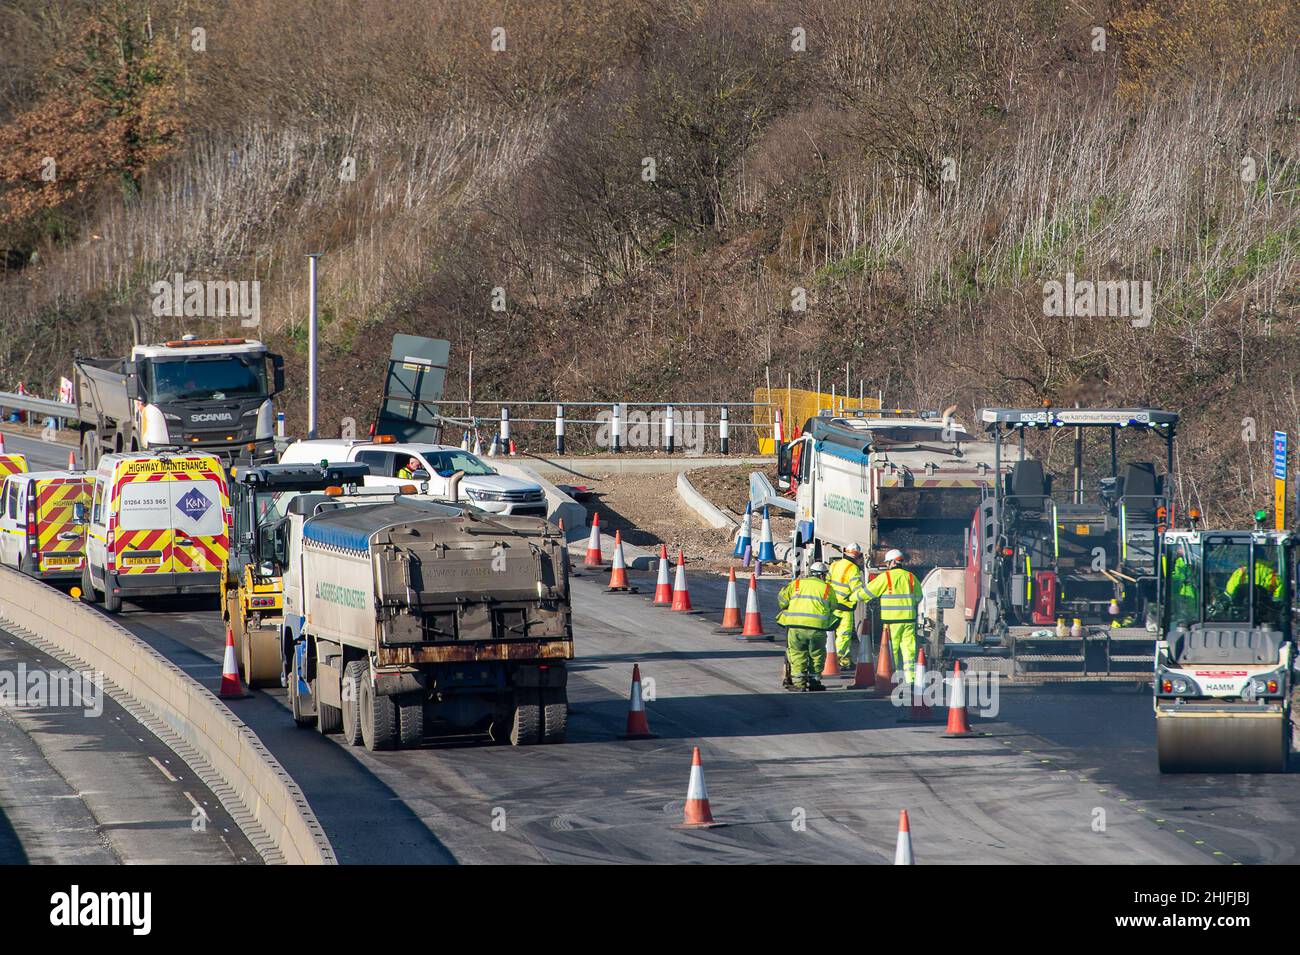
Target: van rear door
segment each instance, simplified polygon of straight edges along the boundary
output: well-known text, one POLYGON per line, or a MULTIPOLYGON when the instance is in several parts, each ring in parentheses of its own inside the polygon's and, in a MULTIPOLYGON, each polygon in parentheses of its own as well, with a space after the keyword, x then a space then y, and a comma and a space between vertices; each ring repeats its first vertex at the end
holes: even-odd
POLYGON ((74 507, 78 502, 89 508, 91 489, 94 482, 88 477, 74 476, 33 481, 39 561, 37 567, 38 571, 77 571, 83 569, 85 553, 85 526, 74 523, 74 507))
POLYGON ((224 481, 213 471, 196 469, 171 473, 168 483, 173 539, 171 557, 173 573, 202 572, 219 572, 223 567, 228 551, 226 517, 228 506, 224 481))

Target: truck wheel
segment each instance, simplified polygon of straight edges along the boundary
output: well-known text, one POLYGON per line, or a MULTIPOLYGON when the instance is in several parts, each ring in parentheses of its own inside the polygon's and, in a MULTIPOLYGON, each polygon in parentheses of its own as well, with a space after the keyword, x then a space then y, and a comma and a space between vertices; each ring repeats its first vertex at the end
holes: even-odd
POLYGON ((542 705, 543 715, 542 743, 556 743, 563 742, 567 731, 568 706, 566 689, 562 687, 550 687, 542 690, 542 705))
POLYGON ((83 567, 81 579, 81 598, 84 602, 92 604, 99 602, 100 597, 93 585, 89 567, 87 562, 83 567))
POLYGON ((351 746, 360 745, 362 741, 359 702, 361 685, 369 682, 368 663, 363 660, 354 660, 346 665, 343 676, 341 722, 344 741, 351 746))
POLYGON ((537 690, 515 690, 513 714, 509 739, 512 746, 533 745, 542 741, 542 708, 539 704, 537 690))
POLYGON ((423 741, 425 733, 424 726, 424 692, 420 691, 401 695, 397 699, 398 719, 400 742, 400 748, 417 748, 423 741))
POLYGON ((307 712, 299 690, 298 676, 295 663, 289 675, 288 693, 292 717, 296 725, 300 727, 310 727, 315 721, 315 717, 307 712))
POLYGON ((116 594, 111 591, 111 586, 106 578, 105 584, 105 588, 103 596, 104 608, 109 614, 117 614, 121 611, 122 605, 122 599, 120 594, 116 594))
POLYGON ((361 682, 359 697, 361 731, 363 741, 367 749, 373 751, 385 751, 395 749, 399 742, 398 709, 394 697, 376 694, 369 678, 361 682))

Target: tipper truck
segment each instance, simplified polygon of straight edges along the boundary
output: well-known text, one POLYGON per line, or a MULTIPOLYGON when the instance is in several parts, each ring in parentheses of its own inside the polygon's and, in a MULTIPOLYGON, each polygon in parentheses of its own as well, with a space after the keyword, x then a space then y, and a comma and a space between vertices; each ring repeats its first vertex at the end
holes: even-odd
MULTIPOLYGON (((778 450, 778 477, 793 488, 794 548, 806 563, 815 558, 828 561, 850 544, 860 544, 866 556, 868 576, 873 576, 889 547, 904 551, 907 565, 921 582, 924 615, 920 623, 931 660, 942 657, 946 642, 967 640, 967 627, 962 615, 966 577, 963 569, 973 515, 1010 465, 999 465, 992 442, 976 439, 950 415, 927 411, 888 409, 832 413, 827 410, 805 422, 801 435, 778 450)), ((869 622, 873 646, 879 641, 879 621, 869 622)))
POLYGON ((1291 745, 1295 648, 1293 600, 1295 538, 1291 532, 1268 530, 1179 530, 1166 531, 1161 541, 1161 612, 1154 672, 1154 703, 1159 771, 1165 772, 1286 772, 1291 745))
POLYGON ((215 453, 227 466, 237 459, 258 462, 275 460, 273 398, 284 386, 284 365, 281 356, 269 353, 261 342, 242 338, 200 339, 188 334, 180 339, 152 345, 136 344, 127 358, 74 358, 75 412, 67 416, 78 418, 83 467, 94 470, 101 455, 165 449, 215 453))
POLYGON ((567 554, 561 531, 539 518, 489 515, 472 508, 404 495, 382 504, 349 506, 326 494, 302 494, 290 501, 284 586, 283 661, 293 717, 300 726, 315 724, 321 733, 341 732, 348 743, 377 751, 418 745, 426 735, 488 733, 493 739, 519 745, 562 741, 567 723, 566 661, 574 657, 567 554))

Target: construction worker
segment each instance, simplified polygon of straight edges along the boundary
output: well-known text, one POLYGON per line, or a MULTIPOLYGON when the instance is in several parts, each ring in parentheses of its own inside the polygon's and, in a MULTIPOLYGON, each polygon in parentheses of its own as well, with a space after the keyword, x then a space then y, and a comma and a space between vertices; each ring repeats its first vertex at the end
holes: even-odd
POLYGON ((856 634, 855 609, 860 602, 868 602, 871 598, 864 587, 862 573, 858 562, 863 551, 857 543, 850 543, 842 552, 841 556, 830 565, 828 577, 841 608, 836 614, 836 650, 839 669, 843 672, 853 671, 851 655, 853 639, 856 634))
POLYGON ((921 599, 920 588, 915 575, 901 566, 904 556, 899 549, 890 549, 885 556, 885 571, 879 574, 866 585, 868 599, 880 599, 880 622, 889 628, 890 642, 895 662, 895 672, 902 672, 909 684, 915 677, 917 607, 921 599))
POLYGON ((401 479, 410 479, 414 478, 416 470, 422 470, 420 462, 417 457, 410 457, 406 465, 397 471, 397 477, 401 479))
POLYGON ((817 561, 810 566, 807 574, 790 581, 779 594, 778 603, 780 610, 776 621, 787 628, 787 657, 790 680, 782 683, 789 690, 822 691, 825 687, 818 678, 825 663, 826 632, 836 625, 835 615, 839 607, 834 588, 825 579, 828 569, 824 563, 817 561))
MULTIPOLYGON (((1268 563, 1257 559, 1254 564, 1254 583, 1255 603, 1254 614, 1257 623, 1280 623, 1281 618, 1279 613, 1284 587, 1284 581, 1268 563)), ((1246 596, 1250 589, 1247 585, 1247 567, 1241 565, 1233 573, 1225 587, 1225 593, 1233 605, 1244 605, 1246 596)))
POLYGON ((1175 557, 1170 577, 1171 621, 1187 623, 1199 620, 1198 591, 1195 570, 1188 561, 1185 544, 1180 540, 1175 547, 1175 557))

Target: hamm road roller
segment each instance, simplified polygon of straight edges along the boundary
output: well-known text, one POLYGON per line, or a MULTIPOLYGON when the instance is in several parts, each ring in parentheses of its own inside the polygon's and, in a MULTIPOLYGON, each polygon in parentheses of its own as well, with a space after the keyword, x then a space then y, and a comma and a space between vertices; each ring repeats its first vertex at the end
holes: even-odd
POLYGON ((1154 691, 1158 760, 1161 772, 1277 773, 1286 771, 1291 745, 1291 718, 1295 652, 1292 596, 1295 540, 1290 532, 1261 530, 1170 530, 1163 536, 1161 552, 1161 638, 1156 647, 1154 691))

